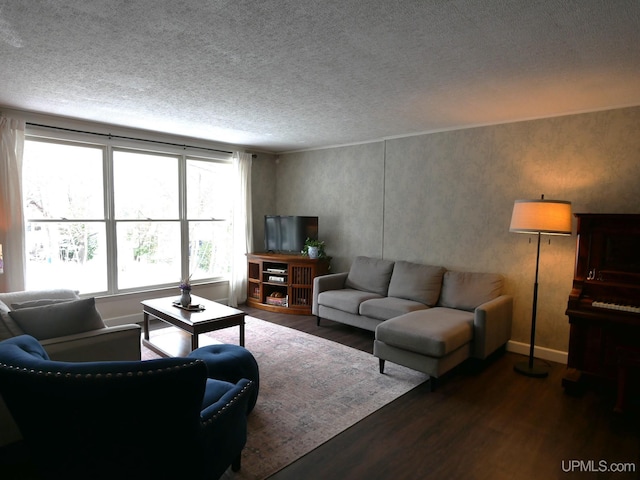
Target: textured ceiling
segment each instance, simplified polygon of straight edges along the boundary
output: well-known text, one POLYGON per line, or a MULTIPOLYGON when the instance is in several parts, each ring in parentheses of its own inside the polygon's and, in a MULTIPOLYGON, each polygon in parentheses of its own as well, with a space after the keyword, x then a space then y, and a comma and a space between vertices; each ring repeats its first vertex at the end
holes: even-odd
POLYGON ((0 106, 232 143, 277 152, 354 143, 439 130, 627 106, 640 105, 640 0, 397 0, 273 0, 161 0, 0 0, 0 106))

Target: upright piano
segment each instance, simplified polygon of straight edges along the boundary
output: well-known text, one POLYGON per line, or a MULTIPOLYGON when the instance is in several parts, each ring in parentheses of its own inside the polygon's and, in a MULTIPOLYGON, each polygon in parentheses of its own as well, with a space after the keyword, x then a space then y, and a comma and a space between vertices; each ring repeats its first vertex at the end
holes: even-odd
POLYGON ((613 387, 618 379, 621 357, 640 354, 640 214, 577 214, 577 247, 573 285, 566 312, 570 325, 570 335, 567 370, 562 383, 566 390, 577 387, 584 380, 590 380, 613 387))

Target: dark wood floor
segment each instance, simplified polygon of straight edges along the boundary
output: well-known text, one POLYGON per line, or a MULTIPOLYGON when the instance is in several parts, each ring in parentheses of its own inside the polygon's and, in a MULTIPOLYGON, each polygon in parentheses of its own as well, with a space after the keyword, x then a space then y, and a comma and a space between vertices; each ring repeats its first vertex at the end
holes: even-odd
MULTIPOLYGON (((560 385, 565 365, 551 364, 550 377, 542 379, 524 377, 513 371, 513 364, 524 357, 506 352, 479 369, 466 367, 459 369, 439 383, 435 392, 430 392, 427 383, 420 386, 366 418, 271 477, 271 480, 326 479, 488 479, 563 479, 580 478, 615 479, 640 478, 640 433, 638 416, 631 413, 621 415, 613 413, 614 397, 604 392, 588 391, 580 397, 566 395, 560 385), (605 471, 614 468, 628 473, 605 471)), ((373 333, 323 320, 318 328, 314 317, 281 315, 247 308, 247 314, 326 338, 372 353, 373 333)))

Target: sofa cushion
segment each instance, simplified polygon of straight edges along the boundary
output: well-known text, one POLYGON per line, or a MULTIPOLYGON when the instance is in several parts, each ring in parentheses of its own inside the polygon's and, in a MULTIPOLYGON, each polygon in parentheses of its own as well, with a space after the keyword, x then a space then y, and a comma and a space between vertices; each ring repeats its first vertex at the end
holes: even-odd
POLYGON ((447 271, 444 275, 441 295, 438 305, 451 308, 472 311, 478 306, 500 296, 503 286, 504 278, 498 274, 447 271))
POLYGON ((401 298, 411 300, 422 303, 429 306, 433 306, 437 303, 441 290, 443 275, 446 269, 437 266, 425 265, 403 261, 396 261, 393 270, 388 291, 388 296, 401 298))
POLYGON ((381 297, 377 294, 348 288, 321 292, 318 296, 318 304, 324 306, 329 307, 353 314, 358 314, 360 304, 367 300, 381 297))
POLYGON ((25 308, 9 312, 10 317, 16 322, 23 331, 39 340, 63 336, 105 328, 105 324, 95 307, 95 298, 89 298, 42 306, 25 308))
POLYGON ((467 343, 471 342, 473 337, 473 313, 465 311, 440 307, 436 307, 413 312, 390 319, 378 325, 376 329, 376 339, 389 345, 406 350, 433 357, 440 358, 456 350, 467 343))
POLYGON ((359 314, 365 316, 379 320, 386 320, 412 311, 421 310, 428 308, 425 304, 411 300, 393 297, 383 297, 366 300, 362 302, 359 309, 359 314))
POLYGON ((371 258, 369 257, 359 256, 355 258, 345 282, 345 287, 357 290, 372 292, 382 296, 386 296, 389 288, 389 283, 394 266, 394 261, 371 258))
POLYGON ((5 303, 0 300, 0 341, 20 335, 25 333, 20 328, 10 316, 9 313, 10 309, 5 303))

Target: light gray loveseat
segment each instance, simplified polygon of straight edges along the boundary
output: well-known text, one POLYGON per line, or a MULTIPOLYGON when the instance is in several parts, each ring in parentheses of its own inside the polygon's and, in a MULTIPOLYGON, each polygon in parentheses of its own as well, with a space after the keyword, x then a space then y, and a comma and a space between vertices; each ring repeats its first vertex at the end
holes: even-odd
POLYGON ((406 366, 437 378, 468 358, 486 359, 489 355, 504 346, 510 338, 513 300, 511 296, 502 294, 504 279, 500 274, 452 271, 448 271, 443 267, 400 261, 384 260, 360 256, 355 259, 349 271, 315 278, 312 312, 317 318, 318 326, 323 318, 370 330, 375 332, 374 353, 380 360, 380 372, 384 371, 385 360, 406 366))
MULTIPOLYGON (((75 291, 66 289, 53 289, 0 293, 0 341, 26 333, 31 335, 39 341, 52 360, 65 361, 99 361, 122 360, 140 360, 141 356, 140 335, 141 327, 136 324, 106 327, 95 307, 95 300, 91 298, 81 299, 75 291)), ((20 440, 21 435, 0 396, 0 446, 20 440)))

